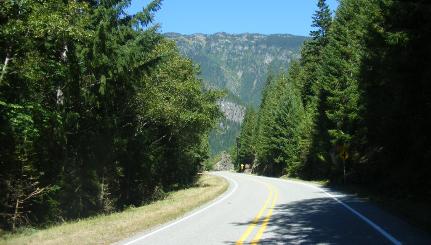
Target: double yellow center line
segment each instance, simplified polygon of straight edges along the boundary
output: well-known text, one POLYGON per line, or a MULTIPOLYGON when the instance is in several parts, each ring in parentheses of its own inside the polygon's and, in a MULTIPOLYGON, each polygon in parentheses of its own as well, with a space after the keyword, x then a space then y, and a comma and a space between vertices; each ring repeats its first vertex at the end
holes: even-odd
POLYGON ((244 242, 249 236, 253 231, 258 224, 261 219, 262 216, 267 209, 270 203, 270 205, 269 210, 267 214, 264 218, 260 227, 260 228, 252 239, 251 244, 258 244, 258 243, 267 227, 269 221, 272 215, 275 204, 278 198, 278 191, 272 185, 262 182, 258 183, 262 183, 268 188, 269 192, 268 196, 263 206, 259 211, 255 218, 254 218, 252 222, 247 228, 240 238, 236 243, 238 245, 242 245, 244 242))

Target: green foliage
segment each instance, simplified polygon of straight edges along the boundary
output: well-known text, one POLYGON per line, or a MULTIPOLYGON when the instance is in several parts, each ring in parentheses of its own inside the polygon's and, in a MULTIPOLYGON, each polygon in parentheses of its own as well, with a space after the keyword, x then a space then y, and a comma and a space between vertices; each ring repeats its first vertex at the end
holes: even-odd
POLYGON ((273 175, 281 175, 285 174, 294 175, 298 175, 303 156, 305 136, 303 132, 307 124, 305 110, 301 99, 299 87, 295 80, 299 77, 300 68, 298 63, 293 63, 288 74, 282 74, 278 77, 271 77, 266 88, 261 107, 257 119, 255 142, 256 142, 257 164, 256 169, 264 174, 273 175))
POLYGON ((210 171, 214 170, 214 168, 217 162, 219 162, 222 158, 223 152, 220 153, 211 157, 204 161, 204 170, 206 171, 210 171))
MULTIPOLYGON (((236 34, 218 33, 209 35, 203 34, 184 35, 175 33, 166 33, 167 37, 175 40, 181 52, 200 65, 202 71, 200 75, 205 83, 206 87, 222 89, 228 91, 225 100, 241 105, 249 105, 256 109, 260 103, 266 77, 269 72, 277 73, 289 66, 292 60, 298 59, 301 44, 309 38, 285 34, 274 34, 270 35, 252 34, 236 34)), ((220 121, 220 127, 212 131, 210 135, 210 146, 212 154, 217 154, 230 148, 236 144, 236 137, 238 137, 241 126, 239 122, 226 119, 220 121)))
MULTIPOLYGON (((429 71, 422 67, 430 67, 430 39, 431 11, 428 5, 422 1, 411 1, 407 2, 375 0, 371 1, 342 0, 332 21, 325 1, 318 0, 318 9, 313 17, 313 27, 318 29, 311 32, 312 40, 305 43, 299 63, 291 65, 288 74, 271 75, 263 92, 263 99, 257 115, 256 128, 251 138, 256 150, 252 155, 256 159, 254 168, 258 173, 270 175, 286 174, 311 179, 329 179, 335 182, 342 181, 364 185, 391 196, 431 201, 429 193, 430 179, 429 173, 430 149, 428 142, 431 136, 429 128, 431 119, 429 71)), ((244 126, 241 133, 249 137, 248 129, 244 126)))
POLYGON ((365 27, 374 20, 369 14, 375 6, 373 2, 367 1, 362 2, 346 1, 341 3, 337 13, 336 18, 331 27, 328 44, 323 52, 323 61, 321 67, 322 71, 320 79, 322 85, 321 89, 324 96, 320 102, 321 110, 323 109, 322 116, 319 121, 320 127, 320 131, 318 136, 324 139, 325 143, 319 146, 317 150, 327 159, 332 159, 327 163, 332 174, 331 178, 341 178, 343 171, 343 164, 340 158, 340 149, 344 146, 348 146, 349 156, 350 154, 349 164, 359 160, 360 156, 358 147, 364 142, 364 134, 366 130, 361 124, 364 107, 360 102, 362 92, 359 88, 359 78, 360 70, 363 54, 363 46, 361 42, 365 37, 365 27))
POLYGON ((234 164, 236 167, 242 164, 253 164, 255 156, 256 150, 255 145, 254 138, 256 127, 256 113, 252 107, 248 107, 246 111, 245 117, 241 126, 241 132, 237 139, 236 145, 238 152, 238 156, 236 156, 234 164))
POLYGON ((224 151, 228 151, 230 148, 236 144, 235 140, 240 132, 241 124, 237 122, 224 118, 220 120, 218 128, 214 129, 210 132, 209 138, 211 154, 213 156, 218 154, 224 151))
POLYGON ((367 130, 367 142, 363 150, 363 164, 358 166, 353 177, 362 179, 369 184, 374 182, 380 189, 386 191, 395 196, 406 195, 410 198, 427 202, 431 202, 430 188, 431 184, 430 171, 431 150, 429 142, 431 135, 430 125, 431 119, 431 111, 430 102, 431 86, 429 82, 430 72, 426 67, 431 66, 430 45, 431 9, 428 3, 421 1, 386 1, 378 4, 378 8, 369 14, 375 19, 367 28, 367 36, 364 41, 364 60, 361 67, 360 87, 364 94, 361 101, 366 108, 364 115, 364 124, 367 130))
POLYGON ((204 90, 201 80, 197 77, 199 70, 191 61, 181 56, 172 41, 166 39, 157 32, 157 26, 151 26, 155 11, 160 8, 160 1, 152 1, 145 9, 133 16, 124 13, 129 1, 72 1, 45 0, 41 1, 4 1, 0 7, 0 58, 2 62, 0 82, 0 189, 0 229, 13 229, 22 224, 42 225, 65 219, 73 219, 116 210, 132 205, 138 205, 151 200, 171 188, 191 184, 209 155, 208 134, 221 115, 216 102, 222 97, 220 92, 204 90))
POLYGON ((286 34, 274 34, 270 35, 254 34, 249 33, 245 34, 239 34, 217 33, 209 35, 203 34, 185 35, 174 33, 166 33, 167 37, 175 40, 182 53, 200 65, 202 71, 201 76, 208 87, 215 87, 219 89, 227 89, 229 93, 234 94, 243 103, 257 108, 261 99, 261 92, 265 85, 265 81, 268 71, 277 72, 287 67, 291 60, 298 59, 300 48, 304 41, 308 39, 307 37, 297 36, 286 34))

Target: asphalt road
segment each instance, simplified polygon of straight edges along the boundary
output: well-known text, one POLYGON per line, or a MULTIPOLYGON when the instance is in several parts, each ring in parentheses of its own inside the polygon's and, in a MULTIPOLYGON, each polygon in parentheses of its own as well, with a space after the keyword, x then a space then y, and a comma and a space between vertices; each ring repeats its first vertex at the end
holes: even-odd
POLYGON ((137 235, 121 242, 120 244, 182 245, 223 244, 431 244, 431 237, 373 205, 356 197, 334 192, 306 182, 291 181, 226 172, 217 172, 213 174, 226 178, 230 183, 229 190, 217 199, 177 220, 137 235))

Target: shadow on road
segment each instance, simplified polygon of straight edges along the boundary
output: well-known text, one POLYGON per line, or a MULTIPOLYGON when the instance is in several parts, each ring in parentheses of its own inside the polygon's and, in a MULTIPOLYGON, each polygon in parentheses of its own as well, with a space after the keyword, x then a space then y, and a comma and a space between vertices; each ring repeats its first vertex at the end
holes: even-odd
MULTIPOLYGON (((260 240, 260 244, 388 244, 390 243, 343 207, 330 198, 316 198, 314 199, 307 199, 287 204, 282 204, 278 205, 274 208, 274 212, 268 224, 264 237, 260 240)), ((251 218, 249 223, 235 223, 235 225, 246 227, 251 223, 251 218)), ((225 244, 235 244, 235 241, 226 241, 225 244)))

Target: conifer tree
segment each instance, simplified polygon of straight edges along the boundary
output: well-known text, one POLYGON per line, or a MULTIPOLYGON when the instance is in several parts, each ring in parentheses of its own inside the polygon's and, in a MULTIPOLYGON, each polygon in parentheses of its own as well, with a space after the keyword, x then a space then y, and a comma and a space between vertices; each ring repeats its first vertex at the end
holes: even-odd
POLYGON ((328 43, 328 33, 331 26, 332 20, 330 9, 325 0, 318 0, 317 6, 318 8, 312 18, 312 26, 314 30, 310 31, 311 40, 305 42, 301 52, 301 65, 303 69, 302 86, 302 99, 304 104, 307 105, 311 103, 315 103, 311 107, 315 106, 318 94, 320 87, 318 82, 320 76, 319 72, 322 59, 322 51, 328 43))
POLYGON ((80 218, 105 212, 111 212, 132 205, 139 205, 160 197, 174 186, 188 185, 194 181, 202 163, 208 156, 208 133, 220 115, 216 101, 221 97, 219 92, 203 90, 202 81, 197 78, 199 70, 192 62, 180 55, 173 42, 166 40, 152 23, 154 14, 160 7, 161 1, 152 1, 146 8, 134 15, 127 15, 125 9, 131 1, 75 1, 43 0, 26 2, 6 1, 0 5, 0 58, 3 62, 0 71, 0 184, 0 229, 14 229, 23 224, 41 225, 61 220, 80 218))
POLYGON ((241 164, 253 164, 255 157, 256 152, 255 145, 255 141, 254 143, 256 132, 256 113, 252 107, 248 107, 246 111, 244 119, 241 128, 240 134, 238 138, 238 159, 235 160, 238 167, 241 164))

